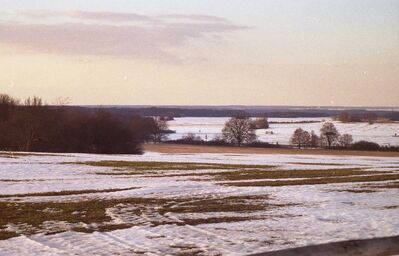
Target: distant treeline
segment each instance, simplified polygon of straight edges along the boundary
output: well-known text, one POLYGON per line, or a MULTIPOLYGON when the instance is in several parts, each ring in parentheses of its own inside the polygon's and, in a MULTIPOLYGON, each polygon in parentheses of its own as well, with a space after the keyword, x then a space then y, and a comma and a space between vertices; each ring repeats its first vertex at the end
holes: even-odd
MULTIPOLYGON (((318 108, 300 109, 296 110, 291 108, 278 107, 274 108, 270 107, 253 107, 255 108, 247 107, 243 108, 211 107, 198 108, 194 107, 136 107, 122 106, 118 107, 112 106, 93 107, 81 107, 86 111, 94 111, 98 109, 103 109, 111 113, 127 116, 135 115, 146 116, 159 116, 182 117, 230 117, 242 115, 244 113, 249 116, 254 117, 288 118, 307 117, 331 117, 336 116, 343 112, 343 110, 339 110, 323 108, 318 108)), ((345 109, 344 111, 354 115, 361 115, 365 116, 370 114, 392 120, 399 120, 399 111, 381 110, 351 109, 345 109)))
POLYGON ((46 152, 65 152, 118 154, 122 153, 137 154, 142 152, 141 147, 141 142, 150 140, 160 133, 159 126, 156 119, 137 116, 131 116, 127 117, 114 113, 110 113, 104 110, 84 111, 80 108, 72 108, 57 106, 48 106, 44 105, 41 99, 36 97, 26 99, 23 103, 7 95, 0 94, 0 150, 46 152))
POLYGON ((392 119, 385 117, 378 116, 374 113, 359 114, 355 114, 347 112, 342 112, 337 116, 333 118, 344 123, 359 122, 367 122, 371 124, 378 122, 381 123, 388 122, 392 121, 392 119))

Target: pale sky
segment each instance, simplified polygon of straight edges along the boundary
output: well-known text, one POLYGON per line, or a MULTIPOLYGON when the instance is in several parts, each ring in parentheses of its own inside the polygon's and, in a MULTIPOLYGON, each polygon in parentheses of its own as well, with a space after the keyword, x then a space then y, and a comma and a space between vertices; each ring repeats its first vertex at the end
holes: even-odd
POLYGON ((121 0, 0 0, 0 91, 22 99, 32 95, 41 96, 50 103, 58 97, 69 97, 72 104, 187 105, 295 105, 338 106, 399 106, 399 0, 121 0))

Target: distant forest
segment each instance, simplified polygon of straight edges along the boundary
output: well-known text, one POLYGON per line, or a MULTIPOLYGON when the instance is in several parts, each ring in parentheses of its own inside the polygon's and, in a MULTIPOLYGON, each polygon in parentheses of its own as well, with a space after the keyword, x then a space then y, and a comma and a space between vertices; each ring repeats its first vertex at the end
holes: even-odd
POLYGON ((396 121, 399 121, 399 111, 359 108, 332 109, 326 108, 306 108, 278 107, 219 107, 215 106, 203 107, 187 107, 183 106, 179 107, 153 107, 107 106, 91 106, 89 107, 70 107, 73 108, 80 108, 84 111, 92 112, 101 109, 105 110, 108 112, 124 116, 133 116, 137 115, 144 116, 159 116, 182 117, 231 117, 241 115, 244 111, 248 116, 255 117, 285 118, 308 117, 332 117, 337 116, 344 111, 352 115, 358 115, 360 116, 373 114, 379 117, 385 118, 396 121))

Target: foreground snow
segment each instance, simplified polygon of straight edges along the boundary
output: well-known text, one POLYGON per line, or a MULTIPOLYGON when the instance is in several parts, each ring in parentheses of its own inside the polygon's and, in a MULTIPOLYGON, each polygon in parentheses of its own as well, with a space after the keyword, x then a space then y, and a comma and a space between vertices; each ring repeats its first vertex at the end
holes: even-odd
MULTIPOLYGON (((7 157, 0 157, 0 190, 1 200, 24 202, 59 202, 95 199, 124 198, 158 198, 175 199, 213 197, 268 195, 267 202, 278 207, 252 212, 171 212, 160 215, 155 208, 147 208, 145 214, 134 216, 125 209, 113 208, 107 209, 107 214, 112 217, 112 222, 122 224, 134 220, 135 225, 129 228, 105 232, 82 233, 70 231, 48 235, 40 232, 32 235, 25 235, 0 241, 0 255, 101 255, 134 254, 157 255, 176 254, 184 252, 202 255, 238 255, 333 241, 399 235, 399 189, 377 189, 369 193, 354 193, 349 191, 360 187, 367 183, 349 183, 313 185, 264 187, 246 187, 224 186, 214 180, 193 178, 189 176, 175 176, 171 177, 140 175, 99 175, 99 173, 112 171, 113 167, 97 167, 78 164, 78 162, 111 160, 116 161, 150 161, 273 165, 274 169, 283 171, 290 170, 361 168, 370 171, 399 171, 399 158, 336 156, 200 154, 168 154, 148 153, 141 156, 114 156, 81 154, 35 155, 19 156, 15 158, 7 157), (18 194, 95 189, 133 188, 123 191, 100 193, 91 193, 80 195, 12 197, 18 194), (194 225, 183 224, 182 219, 200 219, 216 217, 244 217, 248 218, 240 221, 209 223, 194 225), (163 225, 151 225, 158 221, 165 221, 163 225)), ((48 222, 48 228, 68 226, 68 223, 56 223, 48 222)), ((9 225, 8 231, 23 231, 23 226, 9 225)), ((168 174, 190 173, 194 171, 177 171, 169 171, 168 174)), ((385 184, 390 181, 383 181, 372 184, 385 184)), ((205 169, 195 172, 209 172, 205 169)))

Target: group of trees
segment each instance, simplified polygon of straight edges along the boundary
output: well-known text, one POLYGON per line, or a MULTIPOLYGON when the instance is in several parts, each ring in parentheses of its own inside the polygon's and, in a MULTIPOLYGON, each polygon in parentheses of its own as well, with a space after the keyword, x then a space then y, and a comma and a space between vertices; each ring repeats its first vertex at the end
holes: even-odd
POLYGON ((250 125, 251 129, 268 129, 269 127, 269 123, 267 117, 259 117, 252 120, 250 121, 250 125))
POLYGON ((100 110, 92 112, 82 111, 78 108, 67 108, 60 106, 51 106, 45 105, 41 99, 37 97, 31 97, 22 102, 7 95, 0 94, 0 150, 23 151, 54 152, 108 153, 116 154, 119 153, 141 153, 141 143, 145 141, 152 141, 157 142, 164 138, 165 125, 163 121, 152 118, 145 118, 138 116, 128 118, 100 110))
POLYGON ((375 113, 357 114, 352 114, 348 112, 342 112, 337 116, 334 118, 339 121, 344 123, 359 122, 367 122, 370 124, 372 124, 376 122, 378 118, 378 117, 375 113))
MULTIPOLYGON (((295 130, 290 140, 291 144, 299 148, 308 147, 326 147, 331 148, 332 146, 349 147, 353 142, 353 137, 349 134, 340 134, 333 123, 328 122, 323 124, 320 130, 320 135, 318 135, 313 131, 309 132, 299 128, 295 130)), ((254 127, 253 122, 248 116, 239 116, 228 119, 222 131, 223 136, 215 139, 222 140, 227 143, 239 146, 246 144, 251 144, 257 141, 256 129, 254 127)), ((201 140, 192 135, 185 138, 192 141, 201 140)), ((259 119, 254 120, 258 121, 259 119)))
POLYGON ((327 122, 323 124, 320 130, 320 135, 318 135, 313 131, 310 133, 306 131, 301 128, 297 128, 294 132, 290 140, 290 144, 297 146, 298 148, 307 147, 314 147, 312 148, 321 147, 326 147, 330 148, 333 146, 337 146, 347 148, 353 143, 353 139, 352 135, 348 134, 340 134, 336 128, 333 123, 327 122))
MULTIPOLYGON (((326 147, 331 148, 332 146, 349 147, 353 142, 353 137, 349 134, 340 134, 333 123, 328 122, 323 124, 320 130, 320 135, 318 135, 313 131, 309 133, 301 128, 295 130, 290 140, 291 144, 299 148, 308 147, 326 147)), ((225 142, 239 146, 256 142, 257 138, 255 131, 254 122, 249 117, 243 116, 230 118, 226 123, 222 131, 223 136, 222 138, 225 142)), ((254 120, 258 121, 259 119, 254 120)))

